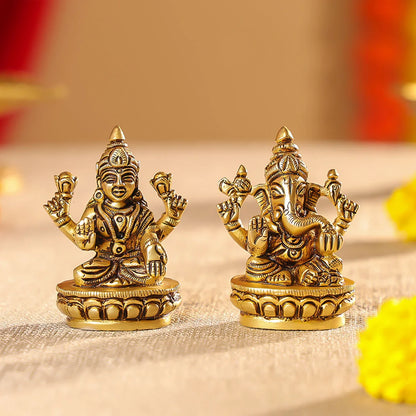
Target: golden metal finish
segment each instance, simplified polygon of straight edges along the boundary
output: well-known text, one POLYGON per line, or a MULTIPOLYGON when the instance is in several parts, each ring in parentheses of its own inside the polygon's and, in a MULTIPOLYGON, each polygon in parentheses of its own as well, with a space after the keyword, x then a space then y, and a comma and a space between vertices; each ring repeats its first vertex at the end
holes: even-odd
POLYGON ((57 286, 58 296, 57 303, 59 310, 68 317, 68 324, 75 328, 103 330, 130 330, 158 328, 170 324, 170 313, 180 304, 179 285, 177 281, 165 277, 166 271, 167 255, 161 243, 179 222, 187 203, 186 199, 178 195, 170 188, 171 174, 157 172, 151 182, 165 206, 165 211, 156 222, 139 189, 138 182, 139 163, 129 151, 121 128, 116 125, 111 134, 109 144, 97 164, 97 187, 79 222, 75 223, 68 213, 77 180, 70 172, 64 172, 54 177, 58 192, 44 206, 50 217, 65 235, 82 250, 94 250, 97 255, 74 269, 74 280, 63 282, 57 286))
POLYGON ((161 318, 152 320, 146 320, 122 321, 100 320, 91 320, 67 319, 67 323, 70 327, 78 329, 93 330, 124 331, 139 330, 156 329, 161 328, 167 326, 171 323, 171 317, 172 316, 168 315, 161 318))
POLYGON ((224 177, 219 184, 220 191, 227 195, 228 199, 216 207, 229 235, 250 254, 246 267, 245 275, 234 277, 231 282, 232 290, 231 301, 241 312, 241 324, 251 327, 270 329, 331 329, 344 325, 343 313, 354 304, 354 283, 342 276, 342 260, 334 254, 342 247, 344 233, 357 212, 359 206, 341 193, 341 184, 335 169, 329 170, 326 182, 323 186, 308 182, 308 171, 299 154, 292 135, 285 126, 278 131, 271 159, 265 169, 266 183, 252 187, 245 168, 241 165, 233 182, 224 177), (257 200, 261 213, 250 220, 248 229, 244 228, 240 219, 240 209, 249 194, 257 200), (337 209, 337 216, 333 222, 316 213, 316 205, 320 197, 327 197, 337 209))
POLYGON ((345 279, 344 284, 339 286, 322 286, 314 287, 299 285, 295 285, 284 287, 256 282, 250 282, 242 275, 234 277, 231 281, 232 292, 231 301, 241 312, 240 321, 242 325, 255 328, 289 330, 332 329, 343 325, 345 321, 343 314, 355 303, 354 284, 350 279, 345 279))
POLYGON ((68 323, 71 327, 84 329, 113 330, 153 329, 168 325, 170 321, 170 314, 181 302, 179 294, 179 285, 177 281, 165 277, 162 283, 157 286, 129 286, 108 288, 104 287, 96 287, 92 288, 76 286, 73 280, 66 281, 58 284, 57 289, 58 294, 57 303, 58 309, 68 317, 68 323))
POLYGON ((308 320, 294 319, 288 320, 276 318, 271 318, 269 319, 257 316, 248 315, 241 313, 240 320, 241 325, 252 328, 282 330, 322 330, 335 329, 341 327, 345 324, 345 318, 343 315, 334 317, 327 320, 308 320))

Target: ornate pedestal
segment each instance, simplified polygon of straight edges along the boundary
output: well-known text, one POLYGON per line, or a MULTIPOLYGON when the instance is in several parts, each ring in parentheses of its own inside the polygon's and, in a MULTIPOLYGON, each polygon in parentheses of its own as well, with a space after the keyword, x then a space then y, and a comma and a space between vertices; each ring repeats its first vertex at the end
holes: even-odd
POLYGON ((343 286, 323 286, 319 287, 295 286, 280 286, 249 282, 245 279, 244 275, 234 277, 231 281, 232 292, 230 301, 241 311, 240 322, 243 326, 255 328, 283 330, 314 330, 333 329, 343 326, 345 322, 344 312, 351 308, 355 301, 354 290, 354 284, 352 280, 346 279, 343 286))
POLYGON ((57 285, 57 305, 60 311, 67 316, 67 324, 74 328, 93 330, 131 330, 154 329, 170 325, 171 313, 181 302, 179 291, 179 284, 176 280, 165 278, 160 286, 131 286, 116 288, 105 287, 87 288, 75 286, 73 280, 65 281, 57 285))

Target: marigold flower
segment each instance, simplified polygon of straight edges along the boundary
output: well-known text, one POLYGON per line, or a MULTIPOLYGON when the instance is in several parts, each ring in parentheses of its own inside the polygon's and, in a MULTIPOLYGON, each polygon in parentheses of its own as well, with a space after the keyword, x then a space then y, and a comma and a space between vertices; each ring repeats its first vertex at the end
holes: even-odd
POLYGON ((394 402, 403 402, 416 405, 416 296, 399 300, 389 300, 382 305, 377 315, 368 319, 366 328, 360 334, 358 346, 361 354, 358 361, 359 369, 359 380, 367 392, 372 396, 394 402))
POLYGON ((386 202, 386 207, 390 217, 396 225, 398 230, 405 236, 407 240, 416 240, 416 175, 411 181, 400 187, 395 190, 386 202))

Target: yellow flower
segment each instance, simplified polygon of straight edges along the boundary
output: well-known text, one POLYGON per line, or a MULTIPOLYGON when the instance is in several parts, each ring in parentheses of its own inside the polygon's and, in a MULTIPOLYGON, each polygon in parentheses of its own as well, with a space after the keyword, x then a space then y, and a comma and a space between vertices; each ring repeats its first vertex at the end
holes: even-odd
POLYGON ((416 297, 398 300, 389 300, 382 305, 377 315, 368 319, 366 328, 360 334, 358 345, 360 356, 358 361, 359 369, 359 380, 367 392, 372 396, 394 402, 405 402, 411 404, 416 404, 416 297))
POLYGON ((416 240, 416 175, 410 182, 395 190, 386 202, 386 208, 391 218, 396 225, 398 230, 405 235, 408 240, 416 240))

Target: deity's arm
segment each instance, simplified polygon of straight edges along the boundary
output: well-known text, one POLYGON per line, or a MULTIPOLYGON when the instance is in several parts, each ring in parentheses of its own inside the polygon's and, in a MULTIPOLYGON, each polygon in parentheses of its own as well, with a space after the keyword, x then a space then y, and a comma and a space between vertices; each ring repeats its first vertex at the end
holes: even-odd
POLYGON ((74 190, 78 179, 69 172, 63 172, 55 177, 55 183, 57 187, 57 191, 51 199, 43 206, 50 217, 62 232, 65 235, 75 244, 80 248, 84 250, 91 250, 95 248, 96 237, 95 230, 95 223, 94 200, 90 201, 78 225, 74 222, 69 213, 74 190))
POLYGON ((162 199, 165 206, 165 211, 156 223, 156 232, 158 237, 160 241, 164 240, 173 230, 179 223, 185 209, 187 205, 187 200, 183 197, 173 192, 175 191, 170 191, 169 195, 163 198, 162 199))
POLYGON ((161 244, 158 235, 158 229, 157 224, 153 223, 147 227, 140 241, 140 248, 144 258, 146 270, 149 276, 156 277, 163 277, 166 272, 167 255, 161 244))
POLYGON ((334 170, 330 170, 328 173, 328 179, 325 184, 321 189, 322 194, 328 197, 333 203, 337 210, 337 215, 335 219, 331 224, 332 230, 323 230, 319 233, 316 245, 317 251, 322 255, 327 255, 337 251, 343 246, 343 236, 357 212, 359 207, 360 206, 341 193, 341 184, 336 179, 338 178, 334 170))
POLYGON ((93 208, 89 206, 87 207, 78 223, 75 223, 68 213, 63 219, 61 223, 57 222, 57 224, 62 233, 68 237, 73 243, 83 250, 94 250, 96 241, 95 226, 95 213, 93 208))
POLYGON ((247 229, 244 228, 240 219, 233 223, 225 224, 224 225, 232 239, 245 250, 248 250, 247 243, 247 239, 248 233, 247 229))
POLYGON ((165 213, 163 213, 159 220, 156 223, 156 232, 157 236, 159 239, 159 241, 163 241, 173 230, 178 224, 180 220, 181 219, 176 219, 169 215, 165 213))
POLYGON ((62 223, 56 222, 57 225, 61 232, 74 243, 75 243, 75 239, 74 237, 77 224, 75 223, 69 215, 68 215, 64 218, 62 223))
POLYGON ((335 230, 338 234, 342 236, 345 233, 349 226, 349 222, 347 222, 342 218, 339 216, 337 216, 333 223, 335 230))
POLYGON ((330 169, 327 175, 327 179, 323 187, 320 188, 321 195, 325 195, 333 203, 337 210, 337 216, 332 224, 334 227, 336 232, 341 236, 344 234, 358 210, 359 205, 354 202, 341 193, 341 184, 338 180, 338 172, 334 169, 330 169))
POLYGON ((96 245, 96 234, 95 230, 96 224, 96 215, 93 207, 90 203, 85 210, 82 216, 80 221, 76 225, 74 232, 74 242, 80 249, 85 250, 91 250, 95 249, 96 245))
POLYGON ((72 195, 64 197, 60 191, 55 193, 54 197, 43 206, 52 220, 57 226, 70 240, 74 242, 74 236, 76 228, 76 224, 69 215, 69 211, 72 195))
POLYGON ((217 210, 219 215, 223 222, 225 228, 228 232, 232 239, 244 249, 247 250, 247 240, 248 232, 243 226, 241 221, 239 217, 240 210, 240 206, 235 198, 230 198, 224 202, 217 205, 217 210))
POLYGON ((148 226, 143 234, 142 238, 140 240, 140 245, 141 251, 144 255, 145 263, 148 259, 149 255, 149 247, 160 243, 160 242, 157 231, 157 226, 153 223, 152 225, 148 226))
POLYGON ((346 197, 344 194, 340 194, 340 195, 337 201, 337 208, 338 214, 333 224, 337 232, 341 235, 343 235, 349 226, 354 217, 358 211, 359 205, 346 197))
POLYGON ((150 182, 160 198, 161 198, 165 207, 165 211, 156 223, 156 232, 160 241, 164 240, 173 230, 178 224, 187 205, 187 199, 175 193, 175 191, 171 189, 171 173, 167 174, 163 172, 157 172, 150 182))

